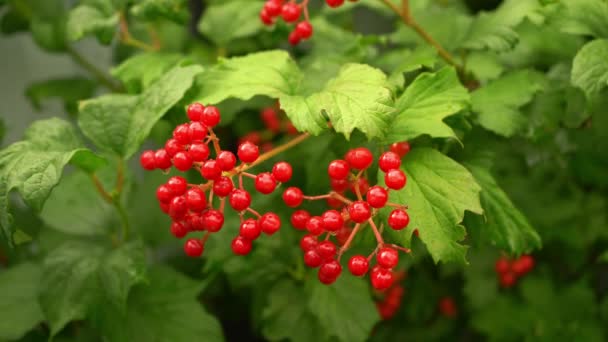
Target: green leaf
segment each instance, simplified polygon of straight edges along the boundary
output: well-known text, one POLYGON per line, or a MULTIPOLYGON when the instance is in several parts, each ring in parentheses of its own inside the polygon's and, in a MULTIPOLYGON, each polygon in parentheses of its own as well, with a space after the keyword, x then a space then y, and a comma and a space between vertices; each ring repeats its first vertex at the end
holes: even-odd
POLYGON ((190 87, 195 76, 203 70, 200 66, 194 65, 190 66, 177 66, 155 82, 140 95, 136 96, 113 94, 82 102, 80 106, 79 124, 85 135, 89 138, 100 148, 106 151, 113 152, 126 159, 133 155, 140 147, 158 120, 183 97, 185 93, 190 87))
POLYGON ((40 322, 44 320, 44 317, 38 301, 39 281, 41 272, 39 266, 31 263, 24 263, 0 272, 0 293, 2 293, 3 300, 0 304, 0 339, 5 340, 18 340, 27 332, 33 328, 40 322))
POLYGON ((17 10, 10 8, 3 14, 0 20, 0 32, 7 35, 19 32, 27 31, 29 27, 29 23, 27 18, 21 13, 17 10))
POLYGON ((571 81, 573 85, 583 90, 589 99, 593 99, 594 97, 598 96, 600 92, 608 86, 608 40, 602 39, 598 39, 586 44, 577 54, 574 59, 572 68, 571 81))
POLYGON ((25 94, 35 108, 39 111, 42 107, 42 101, 49 99, 57 98, 61 100, 69 111, 75 108, 78 101, 93 96, 97 83, 87 78, 79 77, 71 77, 73 78, 52 79, 31 84, 26 89, 25 94))
POLYGON ((4 120, 0 118, 0 147, 1 145, 6 133, 6 126, 4 120))
POLYGON ((604 252, 603 252, 598 259, 599 262, 608 263, 608 250, 604 252))
POLYGON ((478 118, 480 125, 489 130, 501 135, 509 137, 521 131, 528 120, 518 109, 533 100, 534 94, 545 88, 545 82, 543 74, 528 70, 519 70, 506 75, 480 88, 471 94, 471 100, 473 111, 479 114, 478 118))
POLYGON ((26 131, 24 140, 13 144, 0 152, 0 226, 5 237, 10 243, 14 229, 9 211, 9 193, 15 189, 21 194, 25 203, 37 211, 41 210, 44 203, 55 186, 60 180, 63 168, 70 163, 90 172, 104 165, 105 161, 84 147, 83 143, 71 124, 65 121, 56 118, 34 122, 26 131))
POLYGON ((455 133, 448 125, 444 123, 443 119, 460 111, 468 105, 469 95, 466 89, 460 83, 454 68, 444 68, 436 73, 421 73, 405 91, 396 102, 396 114, 390 125, 390 129, 386 138, 387 142, 393 142, 409 140, 424 134, 434 137, 455 137, 455 133))
POLYGON ((188 9, 188 0, 143 0, 131 7, 130 11, 134 16, 144 20, 151 21, 162 19, 167 19, 175 22, 179 24, 186 24, 190 17, 190 13, 188 9))
POLYGON ((99 41, 103 43, 108 44, 112 41, 119 19, 118 13, 105 13, 95 7, 87 5, 79 5, 70 11, 67 22, 67 33, 69 41, 76 41, 90 35, 96 35, 99 41))
POLYGON ((99 244, 81 242, 77 241, 69 241, 50 253, 44 260, 41 284, 40 302, 50 327, 51 335, 55 335, 69 322, 73 320, 84 319, 96 313, 99 308, 105 306, 126 310, 127 297, 132 286, 142 281, 144 276, 146 264, 144 246, 139 242, 133 242, 122 246, 114 250, 109 250, 99 244))
POLYGON ((182 58, 180 54, 155 52, 139 54, 129 58, 119 65, 112 69, 111 74, 116 78, 122 82, 131 93, 137 93, 147 88, 162 76, 168 70, 177 64, 180 59, 182 58))
MULTIPOLYGON (((420 239, 424 242, 434 261, 466 263, 465 255, 467 247, 459 243, 465 238, 465 230, 461 224, 465 210, 479 214, 483 212, 479 199, 480 187, 466 168, 435 150, 426 148, 418 148, 411 151, 404 160, 402 168, 408 178, 407 186, 401 190, 391 192, 390 198, 391 202, 407 205, 411 221, 407 230, 400 232, 388 230, 392 235, 397 237, 402 244, 409 245, 413 230, 418 228, 420 239)), ((383 174, 379 173, 379 182, 383 182, 383 174)))
POLYGON ((257 20, 261 7, 264 3, 250 0, 236 0, 223 2, 209 6, 206 10, 198 25, 198 30, 203 34, 210 38, 217 46, 223 47, 227 47, 230 42, 238 38, 246 37, 257 33, 263 26, 260 20, 257 20), (256 20, 251 20, 251 18, 256 18, 256 20))
POLYGON ((600 38, 608 38, 608 3, 602 0, 563 0, 561 8, 557 11, 556 20, 556 25, 564 32, 581 35, 591 35, 600 38))

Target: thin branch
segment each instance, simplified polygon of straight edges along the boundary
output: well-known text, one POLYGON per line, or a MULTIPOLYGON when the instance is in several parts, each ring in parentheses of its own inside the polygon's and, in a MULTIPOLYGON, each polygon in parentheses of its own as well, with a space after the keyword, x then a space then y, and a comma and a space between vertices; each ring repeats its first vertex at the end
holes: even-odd
POLYGON ((105 189, 103 185, 97 176, 98 175, 93 174, 91 177, 96 189, 101 196, 106 202, 111 204, 113 203, 113 199, 111 195, 105 189))
POLYGON ((111 78, 98 68, 87 60, 78 52, 72 47, 68 45, 67 52, 74 61, 75 62, 94 76, 98 81, 109 89, 115 92, 122 92, 123 90, 121 86, 111 78))
POLYGON ((227 176, 231 177, 254 167, 264 162, 285 151, 297 145, 307 139, 311 135, 307 133, 303 133, 288 142, 269 151, 260 155, 256 161, 252 163, 248 164, 243 164, 242 167, 237 168, 227 176))
POLYGON ((123 44, 132 46, 149 52, 158 50, 158 47, 149 44, 135 38, 131 34, 128 27, 128 22, 124 13, 120 13, 119 25, 120 29, 120 39, 123 44))

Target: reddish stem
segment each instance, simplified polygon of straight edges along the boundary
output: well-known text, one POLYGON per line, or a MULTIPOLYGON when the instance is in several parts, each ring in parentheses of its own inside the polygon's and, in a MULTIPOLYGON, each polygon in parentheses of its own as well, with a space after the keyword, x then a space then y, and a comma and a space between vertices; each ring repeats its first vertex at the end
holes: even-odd
POLYGON ((375 223, 371 217, 369 220, 368 218, 368 222, 372 228, 373 231, 377 241, 379 245, 384 245, 384 241, 375 223))
POLYGON ((251 213, 257 217, 257 218, 261 218, 262 215, 258 212, 250 207, 249 207, 245 210, 251 213))
POLYGON ((346 241, 340 249, 337 260, 339 261, 343 253, 349 248, 351 243, 355 236, 358 232, 362 225, 360 224, 356 224, 351 233, 346 241))

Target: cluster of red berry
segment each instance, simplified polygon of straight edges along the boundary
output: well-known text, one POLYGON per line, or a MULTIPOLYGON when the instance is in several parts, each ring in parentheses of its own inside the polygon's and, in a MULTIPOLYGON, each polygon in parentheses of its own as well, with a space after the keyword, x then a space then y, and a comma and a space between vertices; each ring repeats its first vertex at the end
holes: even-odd
POLYGON ((380 169, 385 173, 384 180, 386 187, 375 185, 370 188, 363 172, 370 167, 373 161, 373 154, 366 148, 356 148, 348 151, 343 159, 332 161, 327 168, 333 190, 326 194, 317 196, 305 196, 299 187, 288 187, 283 194, 283 201, 290 207, 294 208, 300 206, 304 200, 327 200, 330 206, 340 210, 331 209, 326 211, 320 216, 313 216, 305 210, 296 210, 291 217, 291 223, 296 229, 309 231, 301 240, 300 246, 304 253, 304 261, 307 266, 314 268, 319 267, 318 278, 324 284, 332 284, 341 273, 342 269, 339 261, 342 255, 349 247, 357 233, 367 225, 372 229, 377 241, 377 247, 369 256, 357 255, 351 257, 348 263, 349 271, 356 276, 363 276, 369 271, 371 258, 375 255, 377 264, 372 268, 370 276, 372 285, 377 290, 388 289, 395 279, 392 270, 399 262, 398 249, 409 253, 409 250, 395 245, 384 244, 381 232, 374 221, 380 209, 386 206, 394 208, 388 217, 388 226, 396 230, 404 229, 409 223, 409 216, 404 205, 388 202, 390 190, 401 190, 406 184, 406 174, 400 169, 401 157, 396 153, 391 151, 383 153, 378 160, 380 169), (344 191, 351 187, 357 197, 353 200, 345 196, 344 191), (340 250, 330 239, 333 235, 341 246, 340 250), (318 239, 322 234, 326 234, 322 240, 318 239), (357 169, 356 173, 350 172, 357 169))
POLYGON ((523 255, 516 259, 509 259, 505 257, 500 257, 496 262, 495 267, 499 280, 500 285, 505 288, 509 288, 515 285, 518 279, 530 272, 534 268, 535 262, 533 257, 529 255, 523 255))
POLYGON ((192 232, 205 232, 202 238, 198 239, 191 238, 186 241, 184 247, 185 253, 193 258, 202 255, 205 243, 211 234, 220 231, 224 222, 224 210, 226 199, 231 207, 239 214, 241 221, 239 234, 232 242, 232 249, 235 254, 242 255, 248 254, 252 247, 252 242, 263 233, 270 235, 278 231, 281 225, 280 217, 271 211, 262 215, 250 207, 251 195, 243 186, 243 177, 253 178, 255 182, 255 189, 262 194, 271 194, 279 183, 287 182, 292 177, 292 168, 290 164, 283 162, 276 163, 271 172, 263 172, 255 175, 245 171, 264 159, 260 155, 258 146, 250 142, 240 143, 236 156, 232 151, 221 150, 218 139, 213 130, 221 119, 219 110, 215 107, 194 103, 187 108, 187 114, 190 122, 177 126, 173 132, 173 137, 168 140, 163 148, 155 151, 144 151, 139 161, 145 170, 161 169, 166 170, 173 166, 180 171, 197 170, 207 182, 200 184, 188 184, 185 178, 179 176, 171 177, 166 184, 159 186, 156 193, 161 209, 172 218, 171 233, 179 239, 192 232), (214 209, 214 197, 219 198, 219 209, 214 209), (234 187, 233 177, 238 177, 238 187, 234 187), (211 158, 212 152, 208 144, 212 144, 215 158, 211 158), (256 217, 244 219, 246 213, 256 217), (237 166, 237 156, 241 163, 237 166))
POLYGON ((391 319, 397 312, 401 306, 402 300, 405 293, 405 288, 399 283, 406 278, 406 274, 404 270, 399 272, 394 272, 394 281, 393 285, 388 288, 380 293, 382 296, 380 300, 376 302, 377 309, 382 319, 387 320, 391 319))
POLYGON ((458 312, 458 309, 456 304, 453 298, 448 296, 447 296, 440 299, 438 304, 439 312, 442 316, 449 318, 453 318, 457 316, 458 312))
MULTIPOLYGON (((305 40, 311 37, 313 33, 313 28, 309 21, 308 4, 310 0, 303 0, 299 3, 295 0, 267 0, 264 5, 260 13, 260 19, 264 24, 269 26, 274 24, 276 18, 280 17, 287 23, 297 23, 294 30, 290 34, 288 38, 290 45, 296 45, 300 43, 300 41, 305 40), (302 14, 303 11, 305 20, 298 22, 302 14)), ((324 0, 329 7, 336 8, 342 5, 345 0, 324 0)), ((355 2, 358 0, 348 0, 351 2, 355 2)))
POLYGON ((260 146, 261 151, 265 152, 274 148, 272 141, 276 138, 283 134, 291 135, 295 135, 299 133, 298 131, 292 123, 280 109, 273 107, 268 107, 261 110, 260 114, 260 118, 266 129, 259 131, 253 131, 245 135, 239 139, 239 144, 248 141, 260 146))

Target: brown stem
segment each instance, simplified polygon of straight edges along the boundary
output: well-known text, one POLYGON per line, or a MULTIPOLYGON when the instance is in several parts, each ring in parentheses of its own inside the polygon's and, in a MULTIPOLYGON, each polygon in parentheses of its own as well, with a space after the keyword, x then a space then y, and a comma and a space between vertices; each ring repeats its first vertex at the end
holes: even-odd
POLYGON ((113 204, 113 199, 111 195, 105 189, 103 185, 97 176, 97 175, 94 174, 90 176, 98 192, 107 203, 112 204, 113 204))
POLYGON ((246 210, 257 217, 257 218, 261 218, 262 215, 258 212, 250 207, 249 206, 246 210))
POLYGON ((159 50, 156 47, 139 40, 133 37, 129 31, 128 22, 125 15, 121 12, 119 16, 120 39, 123 44, 128 45, 147 51, 155 51, 159 50))
POLYGON ((307 133, 303 133, 288 142, 269 151, 260 155, 256 161, 252 163, 243 165, 234 170, 229 176, 230 177, 236 174, 243 172, 256 166, 264 162, 285 151, 297 145, 307 139, 311 135, 307 133))
POLYGON ((360 224, 356 224, 354 228, 346 241, 340 249, 339 253, 338 254, 337 260, 340 260, 341 257, 344 252, 349 248, 352 241, 362 225, 360 224))
POLYGON ((318 200, 327 199, 332 197, 332 195, 330 194, 324 194, 326 195, 310 196, 303 196, 304 199, 309 200, 313 200, 311 201, 318 200))
POLYGON ((221 148, 219 144, 219 140, 211 127, 208 128, 209 133, 209 137, 212 142, 213 142, 213 146, 217 157, 221 151, 221 148))
POLYGON ((377 241, 379 245, 384 245, 384 241, 379 231, 372 218, 371 217, 368 221, 370 225, 371 226, 377 241))

